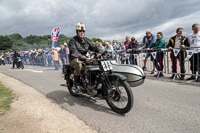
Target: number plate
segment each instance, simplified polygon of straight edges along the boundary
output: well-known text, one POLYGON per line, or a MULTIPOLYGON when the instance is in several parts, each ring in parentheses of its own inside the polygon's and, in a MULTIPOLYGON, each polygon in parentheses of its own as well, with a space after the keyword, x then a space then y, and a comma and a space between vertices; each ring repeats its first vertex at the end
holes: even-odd
POLYGON ((101 61, 101 63, 103 67, 104 71, 108 71, 113 69, 112 64, 111 65, 110 61, 101 61))

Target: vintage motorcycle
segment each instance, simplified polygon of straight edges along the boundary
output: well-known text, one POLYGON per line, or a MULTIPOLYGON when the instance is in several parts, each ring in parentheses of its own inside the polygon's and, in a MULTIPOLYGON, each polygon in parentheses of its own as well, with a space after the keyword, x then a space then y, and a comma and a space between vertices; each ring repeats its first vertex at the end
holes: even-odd
MULTIPOLYGON (((134 99, 133 95, 129 81, 126 76, 123 75, 118 73, 117 72, 121 66, 114 63, 106 56, 102 54, 101 58, 94 58, 87 60, 85 64, 83 65, 83 69, 80 76, 80 87, 81 85, 82 94, 86 94, 90 96, 91 97, 97 97, 103 99, 105 99, 110 108, 117 113, 122 114, 124 114, 128 112, 132 109, 134 101, 134 99), (113 71, 113 66, 115 66, 116 73, 114 72, 113 71)), ((70 67, 70 65, 64 65, 63 68, 63 72, 66 82, 69 91, 72 96, 78 96, 81 94, 77 94, 75 90, 74 83, 74 72, 73 68, 70 67)), ((145 78, 144 72, 142 76, 140 76, 140 80, 134 81, 135 83, 131 84, 132 85, 136 86, 143 83, 145 78)), ((129 78, 131 78, 130 74, 129 73, 129 78)), ((142 69, 141 70, 143 73, 142 69)))
POLYGON ((24 69, 24 67, 21 57, 17 57, 17 61, 16 64, 17 68, 21 68, 24 69))

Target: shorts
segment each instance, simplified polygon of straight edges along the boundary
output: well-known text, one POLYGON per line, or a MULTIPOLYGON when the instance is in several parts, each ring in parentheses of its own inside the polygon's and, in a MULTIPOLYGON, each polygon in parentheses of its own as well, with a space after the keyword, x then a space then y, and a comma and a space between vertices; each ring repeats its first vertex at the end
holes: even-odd
POLYGON ((148 57, 150 56, 151 57, 151 61, 154 61, 154 58, 151 53, 147 53, 145 60, 146 59, 150 58, 148 57))

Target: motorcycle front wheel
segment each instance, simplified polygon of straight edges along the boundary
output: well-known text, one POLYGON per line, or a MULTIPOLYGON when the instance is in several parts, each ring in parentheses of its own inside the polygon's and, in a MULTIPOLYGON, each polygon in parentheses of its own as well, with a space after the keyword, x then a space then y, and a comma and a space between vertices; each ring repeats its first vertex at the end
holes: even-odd
POLYGON ((117 113, 122 114, 124 114, 128 112, 132 109, 134 101, 133 94, 130 86, 127 81, 121 79, 117 77, 111 79, 110 82, 112 86, 112 90, 107 91, 107 94, 106 101, 110 108, 117 113))

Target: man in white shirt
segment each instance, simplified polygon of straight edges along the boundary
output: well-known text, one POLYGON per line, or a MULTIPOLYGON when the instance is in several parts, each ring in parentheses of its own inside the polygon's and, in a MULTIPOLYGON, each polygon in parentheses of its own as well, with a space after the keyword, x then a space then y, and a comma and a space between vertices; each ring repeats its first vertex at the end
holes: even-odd
POLYGON ((198 72, 198 77, 196 81, 199 82, 200 82, 200 36, 199 28, 199 24, 193 24, 192 27, 193 33, 189 34, 188 37, 189 43, 191 48, 192 47, 199 47, 199 48, 192 48, 194 51, 194 53, 190 59, 190 64, 191 64, 190 68, 192 72, 193 75, 189 78, 186 80, 193 80, 197 78, 195 78, 196 72, 197 70, 198 72))

